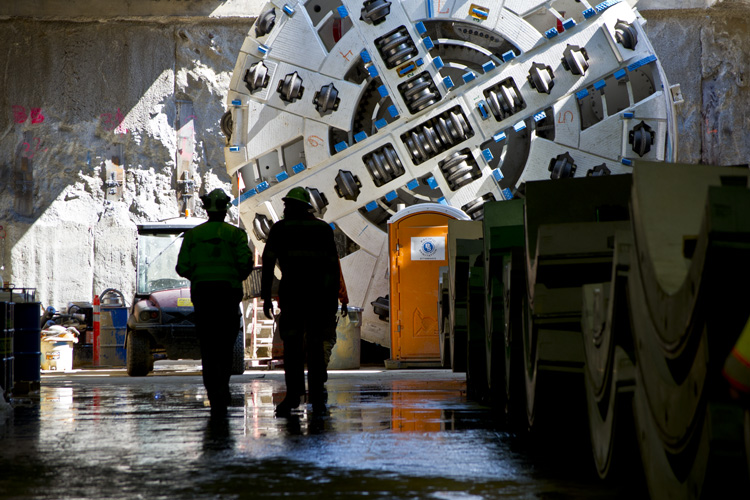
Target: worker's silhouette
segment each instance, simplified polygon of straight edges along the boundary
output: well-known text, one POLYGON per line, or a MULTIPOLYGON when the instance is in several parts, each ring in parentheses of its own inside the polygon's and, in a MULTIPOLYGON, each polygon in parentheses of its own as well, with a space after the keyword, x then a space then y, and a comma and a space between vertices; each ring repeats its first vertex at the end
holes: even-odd
POLYGON ((212 416, 224 416, 230 401, 229 383, 231 372, 234 344, 241 327, 241 314, 238 306, 242 298, 242 282, 250 273, 253 264, 246 231, 224 222, 230 199, 221 189, 216 189, 201 198, 209 220, 185 233, 176 268, 177 273, 191 281, 191 296, 194 307, 196 324, 202 359, 203 379, 211 406, 212 416))
POLYGON ((284 345, 284 368, 287 393, 284 399, 276 408, 277 415, 286 416, 299 405, 305 393, 304 365, 307 360, 309 402, 312 403, 313 413, 323 414, 327 411, 324 390, 324 384, 327 377, 324 342, 335 339, 336 317, 340 284, 340 269, 332 228, 325 222, 317 218, 311 213, 312 207, 308 191, 301 187, 295 187, 283 199, 285 204, 284 217, 271 228, 262 257, 262 276, 261 297, 264 301, 264 313, 270 320, 273 310, 271 286, 273 282, 274 269, 277 261, 281 272, 278 295, 280 311, 279 330, 284 345))

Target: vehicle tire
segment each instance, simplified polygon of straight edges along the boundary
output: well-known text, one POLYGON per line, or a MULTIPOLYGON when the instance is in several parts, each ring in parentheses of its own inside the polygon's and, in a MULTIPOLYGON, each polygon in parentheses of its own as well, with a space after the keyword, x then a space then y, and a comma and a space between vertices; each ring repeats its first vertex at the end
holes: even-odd
POLYGON ((245 353, 244 336, 240 330, 237 336, 233 348, 233 354, 231 375, 240 375, 244 373, 245 369, 244 357, 245 353))
POLYGON ((129 331, 127 336, 126 349, 126 368, 129 376, 146 376, 153 368, 153 358, 151 352, 150 339, 146 333, 135 331, 129 331))

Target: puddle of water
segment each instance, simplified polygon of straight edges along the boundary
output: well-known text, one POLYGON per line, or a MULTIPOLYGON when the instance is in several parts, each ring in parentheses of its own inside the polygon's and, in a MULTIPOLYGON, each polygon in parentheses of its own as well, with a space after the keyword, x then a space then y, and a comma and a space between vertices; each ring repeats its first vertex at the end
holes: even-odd
POLYGON ((495 427, 491 412, 466 400, 464 381, 447 375, 438 380, 389 380, 369 381, 358 378, 332 378, 328 383, 330 417, 312 417, 304 406, 291 418, 274 418, 274 405, 284 398, 283 383, 279 378, 246 379, 232 385, 234 403, 226 420, 210 420, 200 377, 178 377, 149 377, 137 383, 125 378, 86 380, 71 378, 43 383, 38 402, 17 406, 12 419, 0 429, 0 495, 4 498, 170 498, 196 498, 357 497, 399 499, 423 498, 469 500, 488 498, 616 498, 617 494, 589 474, 590 464, 546 468, 514 446, 514 438, 495 427))

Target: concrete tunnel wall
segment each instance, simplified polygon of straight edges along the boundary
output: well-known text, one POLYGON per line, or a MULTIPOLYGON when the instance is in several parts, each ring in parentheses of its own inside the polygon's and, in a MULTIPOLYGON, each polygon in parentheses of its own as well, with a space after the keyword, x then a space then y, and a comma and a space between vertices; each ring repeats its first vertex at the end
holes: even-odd
MULTIPOLYGON (((193 159, 198 194, 217 187, 231 189, 223 158, 224 137, 219 127, 229 81, 241 44, 263 2, 252 0, 135 0, 121 5, 93 0, 74 0, 64 3, 43 0, 0 4, 0 69, 3 78, 0 104, 0 276, 16 285, 35 288, 42 305, 65 309, 71 301, 88 301, 108 287, 121 290, 129 302, 135 287, 135 224, 178 216, 176 171, 182 148, 176 124, 176 115, 187 108, 194 118, 193 159), (126 172, 121 201, 105 200, 105 164, 118 157, 126 172)), ((748 163, 750 119, 749 63, 743 54, 750 37, 750 4, 746 1, 725 1, 693 0, 677 7, 670 3, 643 0, 639 5, 651 40, 672 84, 680 83, 685 101, 678 109, 679 161, 727 165, 748 163), (653 10, 655 4, 674 8, 653 10)), ((237 211, 233 208, 230 221, 237 222, 237 211)))

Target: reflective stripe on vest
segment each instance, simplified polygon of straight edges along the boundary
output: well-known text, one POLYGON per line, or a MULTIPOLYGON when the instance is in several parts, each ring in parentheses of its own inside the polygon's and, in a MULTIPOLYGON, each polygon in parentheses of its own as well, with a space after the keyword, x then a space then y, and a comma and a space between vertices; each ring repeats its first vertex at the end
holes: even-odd
POLYGON ((731 353, 724 364, 723 374, 730 384, 737 390, 744 393, 750 394, 750 319, 748 321, 731 353))
POLYGON ((233 227, 222 223, 206 223, 194 229, 191 238, 189 251, 190 263, 193 270, 190 282, 213 281, 227 281, 232 282, 234 286, 240 286, 240 281, 238 275, 236 250, 235 246, 240 243, 233 227))

